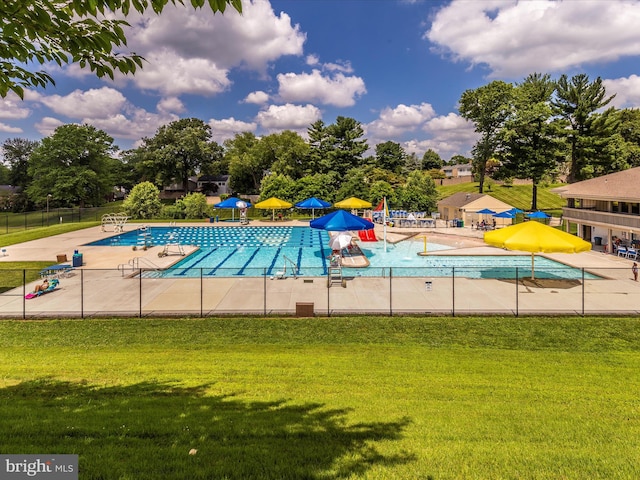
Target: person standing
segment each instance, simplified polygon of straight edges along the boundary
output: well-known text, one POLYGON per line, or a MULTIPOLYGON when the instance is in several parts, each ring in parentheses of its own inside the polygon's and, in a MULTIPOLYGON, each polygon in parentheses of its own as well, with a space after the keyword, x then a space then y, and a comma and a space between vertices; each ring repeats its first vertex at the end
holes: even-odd
POLYGON ((638 281, 638 266, 636 262, 634 262, 632 266, 632 272, 634 277, 634 281, 638 281))

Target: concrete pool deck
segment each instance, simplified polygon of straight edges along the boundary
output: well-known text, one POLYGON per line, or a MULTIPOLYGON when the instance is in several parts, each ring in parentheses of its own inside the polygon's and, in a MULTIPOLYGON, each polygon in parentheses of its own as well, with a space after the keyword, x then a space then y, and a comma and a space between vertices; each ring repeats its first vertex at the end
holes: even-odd
MULTIPOLYGON (((545 254, 548 258, 598 274, 606 279, 572 283, 519 282, 491 279, 443 278, 348 278, 348 269, 344 269, 346 289, 335 285, 328 289, 325 277, 276 279, 256 278, 198 278, 176 279, 130 276, 135 271, 128 263, 136 256, 139 268, 165 268, 182 259, 180 255, 158 256, 164 247, 152 247, 145 251, 132 251, 132 247, 88 246, 83 245, 117 233, 101 231, 100 226, 6 247, 6 256, 0 256, 0 270, 4 261, 55 261, 58 255, 67 255, 70 264, 74 249, 83 253, 83 266, 76 269, 70 277, 62 278, 58 291, 24 302, 22 288, 3 293, 0 297, 0 317, 26 317, 75 316, 135 315, 294 314, 301 303, 313 303, 316 314, 363 313, 457 313, 547 313, 578 314, 582 312, 634 314, 640 310, 640 283, 632 281, 630 260, 594 251, 577 254, 545 254)), ((387 240, 391 243, 409 240, 420 251, 426 234, 429 242, 449 245, 455 249, 429 254, 464 255, 513 255, 519 253, 488 246, 482 240, 483 232, 467 228, 409 228, 387 227, 387 240)), ((305 221, 251 221, 252 226, 284 225, 309 226, 305 221)), ((242 225, 225 222, 211 224, 199 222, 179 225, 213 227, 242 225)), ((376 236, 382 241, 384 229, 376 224, 376 236)), ((143 225, 128 223, 124 231, 130 231, 143 225)), ((197 247, 185 247, 189 255, 197 247)), ((29 291, 37 281, 26 286, 29 291)))

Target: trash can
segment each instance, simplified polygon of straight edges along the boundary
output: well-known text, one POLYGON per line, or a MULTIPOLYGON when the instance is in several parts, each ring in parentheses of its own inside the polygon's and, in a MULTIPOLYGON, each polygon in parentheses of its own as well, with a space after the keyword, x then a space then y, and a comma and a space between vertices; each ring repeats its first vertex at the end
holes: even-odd
POLYGON ((73 255, 72 260, 72 266, 75 267, 81 267, 83 264, 83 254, 81 253, 77 253, 73 255))
POLYGON ((209 219, 209 223, 214 223, 214 217, 210 217, 209 219))
POLYGON ((594 237, 594 241, 595 245, 599 246, 602 245, 602 237, 594 237))
POLYGON ((464 221, 462 220, 461 219, 458 223, 458 227, 464 227, 464 221))

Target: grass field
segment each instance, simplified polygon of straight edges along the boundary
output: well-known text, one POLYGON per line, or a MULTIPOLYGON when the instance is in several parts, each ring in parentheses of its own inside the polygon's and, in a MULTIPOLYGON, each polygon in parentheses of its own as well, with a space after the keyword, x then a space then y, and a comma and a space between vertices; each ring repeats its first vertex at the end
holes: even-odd
POLYGON ((269 319, 260 318, 0 321, 0 451, 8 453, 74 453, 80 456, 80 479, 634 479, 640 475, 638 456, 640 444, 640 320, 633 318, 353 318, 269 319))

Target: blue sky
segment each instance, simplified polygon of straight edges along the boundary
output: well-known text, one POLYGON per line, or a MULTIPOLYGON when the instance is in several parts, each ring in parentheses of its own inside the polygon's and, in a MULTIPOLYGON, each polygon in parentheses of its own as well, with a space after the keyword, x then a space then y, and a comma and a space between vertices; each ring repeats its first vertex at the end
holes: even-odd
POLYGON ((363 125, 370 146, 389 139, 420 156, 430 148, 447 160, 456 154, 469 155, 476 138, 471 125, 459 116, 456 105, 463 92, 486 84, 496 79, 517 83, 533 72, 549 73, 553 78, 580 73, 602 77, 616 107, 640 107, 640 2, 621 0, 464 0, 458 1, 392 0, 245 0, 242 17, 232 10, 222 15, 180 7, 169 7, 159 16, 129 16, 129 49, 143 55, 149 62, 134 76, 118 76, 115 81, 99 79, 75 66, 44 68, 56 78, 56 86, 26 92, 24 102, 12 95, 0 100, 0 142, 13 137, 40 139, 64 123, 89 123, 108 132, 122 150, 136 146, 143 137, 153 136, 159 126, 182 117, 199 117, 211 126, 214 139, 220 143, 240 132, 251 131, 258 136, 290 129, 305 136, 308 125, 319 119, 330 125, 339 116, 353 117, 363 125))

